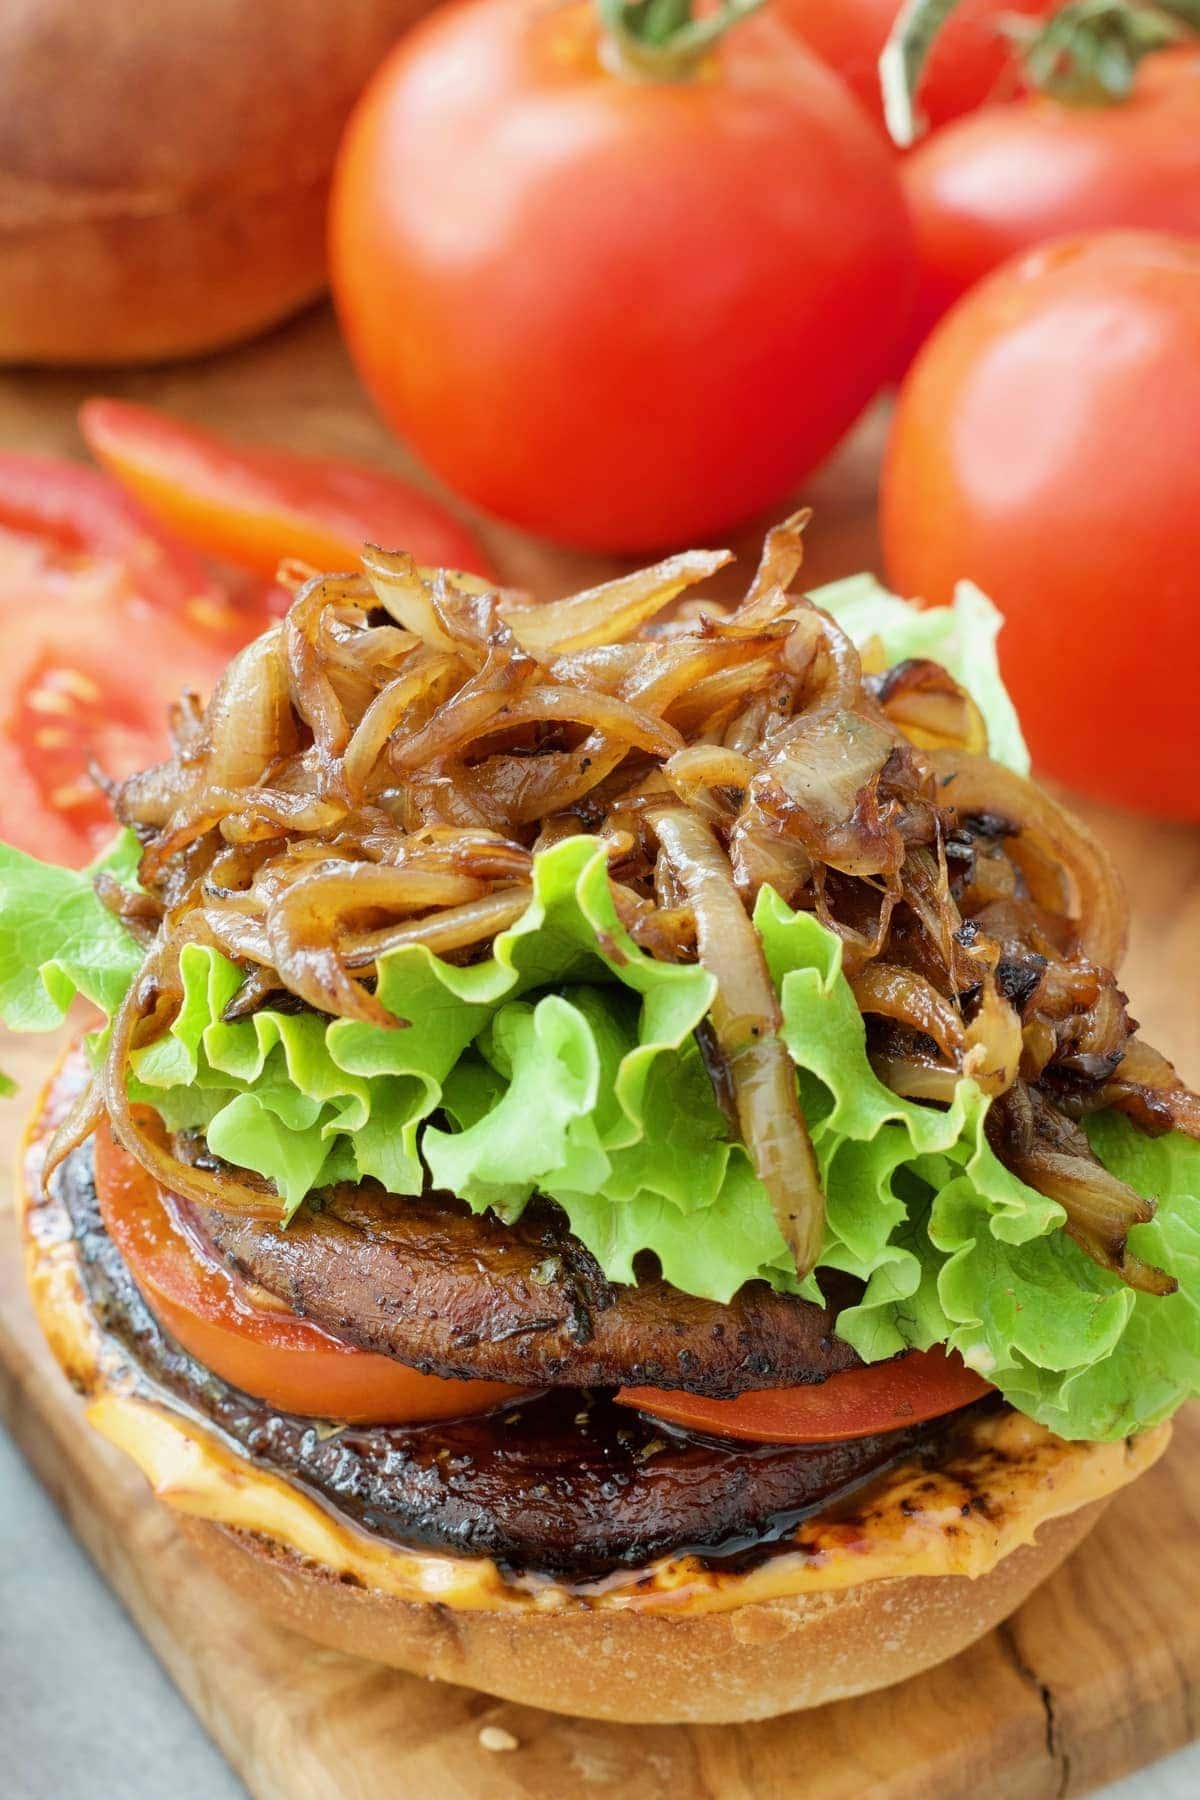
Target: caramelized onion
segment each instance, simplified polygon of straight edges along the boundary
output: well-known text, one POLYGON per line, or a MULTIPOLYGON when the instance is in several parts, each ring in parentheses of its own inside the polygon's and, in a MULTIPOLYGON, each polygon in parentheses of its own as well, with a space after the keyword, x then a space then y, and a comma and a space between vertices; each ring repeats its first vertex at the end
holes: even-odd
POLYGON ((633 745, 654 756, 667 757, 684 746, 678 731, 649 712, 609 695, 591 694, 565 686, 546 684, 506 704, 491 722, 490 731, 510 730, 526 724, 548 722, 567 722, 584 725, 606 733, 629 745, 633 745))
POLYGON ((1123 1056, 1112 1077, 1095 1096, 1096 1106, 1112 1106, 1129 1114, 1142 1129, 1154 1133, 1174 1129, 1200 1140, 1200 1097, 1183 1084, 1173 1065, 1155 1049, 1140 1040, 1133 1039, 1127 1042, 1123 1056))
POLYGON ((996 1097, 1010 1089, 1018 1076, 1023 1048, 1022 1021, 1013 1006, 1000 994, 993 976, 990 972, 983 977, 981 996, 977 1012, 966 1032, 966 1049, 962 1062, 963 1073, 970 1076, 985 1094, 996 1097))
POLYGON ((872 961, 849 979, 860 1011, 886 1016, 933 1039, 948 1061, 956 1064, 966 1049, 967 1037, 960 1016, 927 979, 909 969, 881 961, 872 961))
POLYGON ((292 755, 298 745, 297 725, 289 703, 288 679, 283 654, 283 627, 274 627, 249 644, 234 659, 219 682, 204 716, 205 786, 236 789, 256 784, 276 760, 292 755))
POLYGON ((347 811, 339 803, 303 795, 293 795, 264 788, 227 789, 214 785, 200 790, 170 817, 158 839, 145 851, 138 874, 143 883, 153 882, 167 863, 195 840, 240 814, 248 822, 272 826, 279 835, 292 831, 330 831, 347 811))
POLYGON ((1131 1288, 1161 1296, 1175 1291, 1179 1283, 1139 1257, 1128 1246, 1129 1231, 1154 1217, 1155 1203, 1140 1196, 1101 1165, 1081 1130, 1060 1114, 1035 1090, 1022 1084, 989 1114, 988 1134, 1015 1173, 1031 1187, 1061 1204, 1067 1215, 1066 1230, 1093 1260, 1120 1277, 1131 1288))
POLYGON ((949 747, 976 755, 987 751, 987 729, 977 704, 942 666, 926 659, 910 659, 889 669, 870 685, 886 716, 919 748, 949 747))
POLYGON ((469 771, 472 790, 494 800, 500 813, 509 817, 516 826, 525 826, 544 819, 553 808, 575 806, 604 781, 624 760, 630 747, 625 741, 611 741, 602 733, 592 733, 575 752, 549 752, 537 757, 495 755, 469 771))
MULTIPOLYGON (((139 892, 101 875, 99 896, 145 945, 144 967, 115 1023, 101 1085, 114 1130, 157 1176, 197 1203, 273 1214, 278 1200, 263 1184, 184 1165, 126 1099, 130 1054, 169 1029, 181 1002, 180 958, 188 943, 219 949, 243 975, 228 1018, 288 996, 319 1013, 402 1029, 374 992, 381 958, 412 945, 471 959, 518 919, 530 900, 532 853, 582 831, 606 842, 612 903, 637 945, 664 962, 704 961, 718 986, 705 1052, 801 1271, 820 1252, 824 1202, 773 989, 749 912, 764 884, 838 934, 878 1074, 901 1095, 946 1105, 969 1074, 992 1100, 999 1153, 1067 1207, 1072 1235, 1100 1264, 1155 1292, 1162 1289, 1122 1242, 1142 1204, 1099 1170, 1073 1122, 1101 1106, 1118 1106, 1146 1130, 1200 1130, 1200 1104, 1163 1060, 1139 1043, 1112 973, 1125 934, 1120 888, 1089 834, 1044 794, 987 759, 979 709, 945 671, 925 660, 871 670, 833 619, 791 589, 800 566, 805 513, 771 531, 746 597, 734 607, 683 593, 729 561, 723 553, 690 552, 549 606, 368 546, 363 576, 289 572, 297 596, 286 618, 235 659, 206 709, 186 697, 171 715, 175 756, 112 790, 114 809, 142 841, 139 892)), ((71 1130, 95 1121, 94 1095, 71 1130)))
POLYGON ((141 1025, 153 1011, 158 1000, 156 956, 154 952, 113 1018, 108 1052, 99 1078, 109 1125, 118 1141, 169 1192, 202 1205, 278 1222, 280 1206, 278 1194, 260 1178, 226 1170, 216 1173, 181 1161, 166 1147, 161 1130, 138 1118, 128 1095, 129 1060, 141 1025))
POLYGON ((447 631, 435 608, 432 589, 411 556, 403 552, 387 552, 374 545, 367 544, 362 551, 363 567, 378 601, 395 620, 428 647, 458 655, 462 647, 447 631))
POLYGON ((779 673, 778 660, 775 656, 759 656, 747 661, 728 660, 727 665, 690 683, 682 670, 678 679, 679 697, 674 703, 674 715, 682 731, 695 733, 703 720, 710 727, 731 718, 753 698, 763 693, 777 682, 779 673))
POLYGON ((97 896, 106 909, 112 912, 139 941, 145 944, 151 943, 161 926, 163 914, 162 906, 153 896, 125 887, 106 871, 102 871, 94 878, 93 886, 97 896))
POLYGON ((326 590, 320 578, 315 578, 296 598, 282 628, 292 706, 301 721, 311 732, 315 744, 325 758, 336 758, 345 747, 349 734, 349 725, 337 691, 323 663, 316 639, 326 590))
POLYGON ((54 1131, 46 1146, 44 1172, 47 1179, 71 1153, 87 1140, 103 1122, 105 1114, 103 1084, 99 1074, 95 1074, 87 1081, 54 1131))
MULTIPOLYGON (((756 766, 752 759, 716 744, 699 744, 680 749, 664 764, 663 772, 672 789, 684 803, 700 810, 710 810, 715 803, 710 799, 712 789, 743 790, 754 777, 756 766)), ((728 809, 716 805, 718 813, 728 809)))
POLYGON ((735 616, 742 623, 756 623, 761 619, 776 619, 795 604, 788 592, 802 565, 804 552, 803 534, 812 517, 812 508, 804 508, 768 531, 756 571, 746 595, 735 616))
POLYGON ((729 552, 687 552, 565 600, 541 606, 508 605, 500 613, 523 649, 540 658, 610 643, 623 638, 661 612, 687 587, 706 579, 731 560, 729 552))
POLYGON ((437 911, 412 922, 345 937, 340 951, 345 968, 354 969, 369 965, 386 952, 421 943, 440 956, 486 942, 516 922, 532 901, 532 885, 524 883, 502 888, 485 897, 437 911))
POLYGON ((532 665, 505 643, 493 645, 481 670, 465 682, 425 726, 400 743, 390 745, 390 761, 395 772, 404 773, 459 753, 483 728, 488 727, 524 686, 532 674, 532 665))
POLYGON ((343 760, 343 771, 346 788, 352 798, 361 798, 392 734, 400 729, 409 714, 431 691, 452 680, 460 666, 456 658, 444 653, 432 653, 388 682, 367 705, 348 743, 343 760))
POLYGON ((289 885, 268 912, 266 923, 273 963, 290 990, 321 1012, 390 1028, 405 1025, 347 973, 339 949, 344 920, 350 915, 378 911, 402 915, 435 906, 451 906, 482 898, 483 883, 470 877, 419 869, 391 868, 370 864, 319 864, 289 885))
POLYGON ((892 750, 892 739, 885 730, 854 712, 839 711, 810 721, 806 715, 787 733, 768 766, 768 777, 819 832, 835 832, 852 817, 860 794, 881 771, 892 750))
POLYGON ((716 1043, 728 1069, 743 1139, 756 1171, 769 1196, 777 1222, 801 1277, 820 1259, 824 1228, 824 1196, 811 1142, 799 1103, 796 1070, 779 1035, 781 1015, 760 942, 731 878, 728 863, 709 827, 691 811, 674 807, 653 814, 655 830, 695 918, 699 959, 717 983, 710 1016, 716 1043))
POLYGON ((1017 834, 1006 849, 1019 860, 1027 875, 1036 879, 1035 869, 1025 861, 1026 850, 1041 860, 1041 866, 1055 878, 1064 877, 1071 891, 1065 895, 1043 891, 1034 895, 1049 911, 1059 911, 1074 924, 1080 948, 1090 960, 1116 972, 1123 957, 1127 935, 1127 909, 1124 894, 1110 860, 1087 828, 1037 786, 1012 771, 983 757, 942 749, 928 753, 939 777, 941 801, 960 815, 991 814, 1009 822, 1017 834))
POLYGON ((897 1094, 910 1099, 932 1101, 947 1105, 951 1104, 956 1096, 960 1075, 958 1070, 914 1057, 901 1057, 888 1053, 873 1053, 871 1057, 872 1066, 881 1080, 897 1094))

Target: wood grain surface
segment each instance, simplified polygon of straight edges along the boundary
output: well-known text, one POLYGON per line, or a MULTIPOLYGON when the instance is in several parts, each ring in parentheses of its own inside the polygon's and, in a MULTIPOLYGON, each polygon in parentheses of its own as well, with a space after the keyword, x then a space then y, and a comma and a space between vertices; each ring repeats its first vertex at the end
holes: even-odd
MULTIPOLYGON (((770 1800, 789 1795, 812 1800, 1032 1800, 1085 1792, 1190 1740, 1200 1726, 1200 1412, 1185 1412, 1167 1458, 1115 1503, 1082 1549, 1009 1623, 951 1663, 888 1692, 746 1727, 621 1727, 555 1717, 322 1651, 262 1622, 200 1564, 132 1466, 85 1429, 80 1408, 46 1352, 24 1299, 13 1223, 5 1216, 0 1234, 0 1411, 51 1494, 257 1800, 359 1800, 359 1796, 454 1800, 556 1800, 608 1790, 639 1800, 770 1800), (500 1724, 519 1741, 513 1752, 488 1752, 478 1738, 484 1724, 500 1724)), ((258 345, 208 362, 107 381, 109 388, 165 406, 234 435, 407 466, 403 455, 360 398, 328 316, 320 310, 258 345)), ((1195 1078, 1200 1070, 1200 833, 1088 807, 1083 809, 1125 872, 1135 916, 1125 981, 1148 1036, 1195 1078)), ((885 421, 876 415, 802 496, 818 509, 807 575, 815 582, 877 564, 873 480, 885 421)), ((74 408, 93 385, 81 376, 25 375, 0 379, 0 447, 79 453, 74 408)), ((618 565, 559 553, 492 524, 480 530, 503 576, 543 594, 565 591, 618 565)), ((24 1099, 3 1109, 0 1146, 6 1164, 51 1047, 14 1039, 0 1043, 0 1061, 22 1079, 24 1099)))

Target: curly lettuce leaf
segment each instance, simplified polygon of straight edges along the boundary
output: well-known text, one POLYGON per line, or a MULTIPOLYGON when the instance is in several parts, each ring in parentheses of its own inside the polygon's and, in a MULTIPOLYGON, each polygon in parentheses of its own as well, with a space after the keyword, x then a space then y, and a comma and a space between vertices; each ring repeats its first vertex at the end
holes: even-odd
POLYGON ((77 993, 111 1015, 119 1005, 141 965, 144 953, 122 923, 98 901, 93 887, 95 875, 106 871, 128 886, 135 882, 140 849, 132 833, 124 832, 102 858, 80 871, 47 864, 9 846, 0 845, 0 1018, 14 1031, 48 1031, 58 1027, 77 993))
MULTIPOLYGON (((1010 1402, 1065 1436, 1114 1440, 1168 1418, 1184 1401, 1200 1393, 1200 1143, 1176 1133, 1151 1140, 1120 1115, 1107 1112, 1088 1121, 1088 1135, 1105 1166, 1138 1190, 1159 1200, 1156 1217, 1130 1234, 1137 1253, 1171 1271, 1180 1283, 1176 1294, 1160 1297, 1120 1290, 1122 1325, 1109 1351, 1074 1361, 1062 1371, 1021 1350, 1001 1385, 1010 1402)), ((1068 1331, 1089 1325, 1088 1303, 1075 1297, 1094 1285, 1098 1271, 1069 1240, 1060 1237, 1053 1247, 1064 1268, 1061 1320, 1045 1325, 1069 1349, 1068 1331)), ((964 1272, 960 1302, 969 1295, 976 1311, 981 1290, 969 1267, 964 1272)))
POLYGON ((477 1126, 491 1144, 477 1155, 478 1173, 462 1172, 464 1197, 514 1216, 546 1170, 561 1161, 560 1139, 573 1117, 572 1164, 597 1179, 607 1166, 598 1133, 612 1149, 643 1145, 646 1096, 661 1109, 653 1070, 658 1056, 688 1044, 712 1001, 713 979, 701 967, 658 963, 635 946, 616 914, 607 877, 607 854, 595 838, 567 839, 536 860, 532 904, 483 962, 463 967, 444 962, 419 945, 380 958, 377 994, 400 1021, 394 1029, 268 1009, 229 1023, 223 1017, 242 980, 237 968, 209 946, 186 945, 180 963, 184 1000, 168 1033, 133 1056, 133 1098, 155 1105, 173 1129, 201 1128, 215 1153, 276 1183, 289 1218, 308 1192, 341 1171, 378 1179, 398 1194, 417 1194, 423 1183, 420 1136, 431 1114, 444 1106, 454 1117, 457 1094, 479 1080, 479 1066, 503 1069, 507 1088, 519 1063, 522 1087, 502 1103, 493 1090, 477 1126), (523 1046, 505 1049, 535 1011, 540 1025, 528 1034, 547 1070, 544 1090, 523 1046), (550 987, 533 1008, 520 996, 550 987))

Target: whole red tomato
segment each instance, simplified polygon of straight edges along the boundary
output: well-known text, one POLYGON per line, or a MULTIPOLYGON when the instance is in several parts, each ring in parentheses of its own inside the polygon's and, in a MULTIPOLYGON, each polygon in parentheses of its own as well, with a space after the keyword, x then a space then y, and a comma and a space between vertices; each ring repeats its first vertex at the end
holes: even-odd
POLYGON ((1200 236, 1200 50, 1190 47, 1153 55, 1141 64, 1130 98, 1108 104, 1065 104, 1042 94, 1009 105, 986 108, 924 141, 905 159, 902 174, 917 233, 922 277, 915 329, 922 337, 955 299, 1010 256, 1058 236, 1108 228, 1154 229, 1200 236))
MULTIPOLYGON (((992 99, 1007 98, 1018 91, 1021 84, 1005 23, 1015 17, 1046 17, 1062 0, 961 0, 935 39, 918 91, 918 107, 929 128, 937 128, 992 99)), ((776 11, 830 67, 836 71, 882 126, 883 115, 878 62, 903 0, 778 0, 776 11)))
POLYGON ((1002 666, 1041 769, 1090 794, 1146 811, 1200 819, 1200 661, 1196 646, 1200 617, 1200 244, 1157 234, 1111 233, 1058 242, 1003 268, 960 302, 928 341, 901 391, 884 470, 882 521, 887 573, 897 590, 937 603, 950 599, 957 578, 968 577, 990 594, 1008 619, 1000 644, 1002 666))
POLYGON ((435 12, 402 42, 367 92, 343 145, 332 210, 332 275, 340 312, 360 372, 385 415, 437 472, 475 503, 523 527, 585 547, 637 550, 713 535, 783 498, 835 445, 881 382, 907 321, 912 273, 910 230, 889 152, 840 83, 772 19, 754 18, 732 30, 686 79, 670 80, 616 71, 592 7, 531 0, 475 0, 435 12))

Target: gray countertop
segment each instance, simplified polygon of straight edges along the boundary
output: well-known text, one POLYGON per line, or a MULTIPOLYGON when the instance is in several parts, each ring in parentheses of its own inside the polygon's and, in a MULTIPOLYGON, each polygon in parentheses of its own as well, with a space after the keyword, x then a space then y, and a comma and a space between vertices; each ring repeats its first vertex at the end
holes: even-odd
MULTIPOLYGON (((246 1800, 243 1789, 79 1546, 5 1434, 0 1430, 0 1777, 0 1793, 12 1800, 246 1800)), ((1194 1800, 1200 1790, 1200 1744, 1104 1791, 1106 1800, 1194 1800)))
POLYGON ((197 1721, 6 1435, 0 1429, 0 1759, 0 1793, 13 1800, 245 1800, 244 1789, 197 1721))

